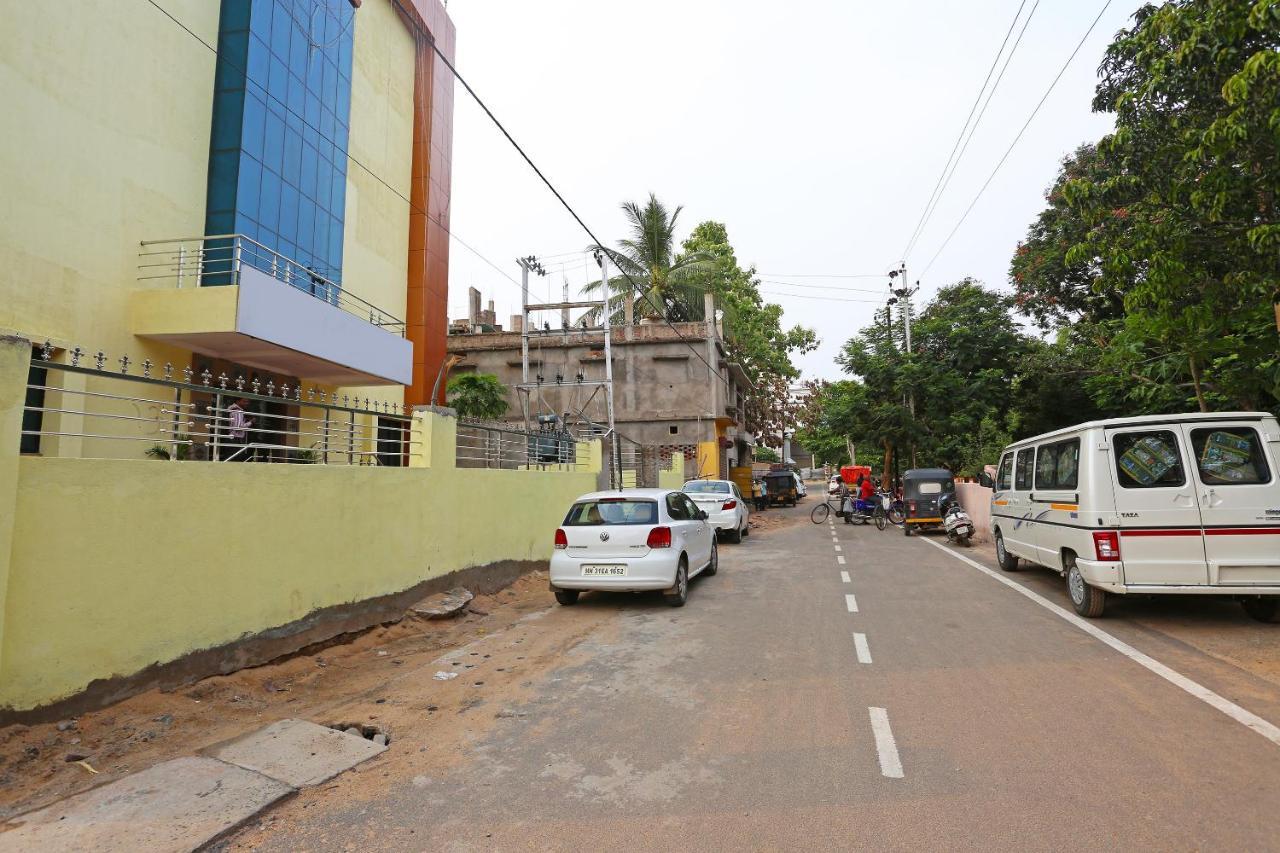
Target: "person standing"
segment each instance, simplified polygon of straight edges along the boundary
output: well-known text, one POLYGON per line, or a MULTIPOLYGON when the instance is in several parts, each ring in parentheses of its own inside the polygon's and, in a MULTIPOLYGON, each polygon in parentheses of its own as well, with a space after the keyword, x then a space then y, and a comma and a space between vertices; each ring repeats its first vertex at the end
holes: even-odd
POLYGON ((246 447, 249 428, 253 425, 254 421, 246 415, 250 401, 244 398, 239 398, 227 408, 227 424, 226 428, 228 441, 222 445, 222 460, 227 461, 247 461, 246 447))

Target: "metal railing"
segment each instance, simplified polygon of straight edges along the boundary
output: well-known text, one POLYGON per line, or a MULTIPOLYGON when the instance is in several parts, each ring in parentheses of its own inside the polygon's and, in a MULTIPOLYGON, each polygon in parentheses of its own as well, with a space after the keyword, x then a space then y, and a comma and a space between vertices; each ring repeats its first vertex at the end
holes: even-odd
POLYGON ((569 433, 550 430, 527 431, 515 428, 510 423, 460 419, 457 425, 456 455, 455 463, 460 468, 525 469, 542 469, 565 466, 581 467, 577 453, 577 440, 569 433))
POLYGON ((107 355, 100 351, 90 356, 78 347, 67 352, 67 362, 53 360, 53 347, 47 343, 33 355, 21 433, 24 451, 44 455, 90 458, 129 456, 117 450, 132 443, 149 443, 142 453, 148 457, 173 461, 254 462, 383 466, 401 467, 423 451, 413 436, 411 414, 400 405, 283 384, 221 373, 216 377, 207 369, 196 375, 190 366, 177 371, 169 362, 158 369, 149 359, 137 364, 127 354, 115 360, 120 371, 106 370, 107 355))
POLYGON ((406 330, 403 320, 344 289, 327 268, 304 265, 242 234, 223 234, 195 237, 142 241, 138 267, 140 281, 173 281, 178 288, 239 284, 242 269, 247 266, 267 274, 273 278, 385 330, 403 337, 406 330))

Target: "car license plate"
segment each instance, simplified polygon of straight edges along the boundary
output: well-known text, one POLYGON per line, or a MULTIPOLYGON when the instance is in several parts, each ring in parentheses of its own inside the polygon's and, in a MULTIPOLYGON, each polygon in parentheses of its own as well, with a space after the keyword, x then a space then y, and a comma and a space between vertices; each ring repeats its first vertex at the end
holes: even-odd
POLYGON ((582 576, 586 577, 597 576, 620 577, 625 577, 627 573, 627 569, 626 565, 609 564, 611 565, 589 564, 582 567, 582 576))

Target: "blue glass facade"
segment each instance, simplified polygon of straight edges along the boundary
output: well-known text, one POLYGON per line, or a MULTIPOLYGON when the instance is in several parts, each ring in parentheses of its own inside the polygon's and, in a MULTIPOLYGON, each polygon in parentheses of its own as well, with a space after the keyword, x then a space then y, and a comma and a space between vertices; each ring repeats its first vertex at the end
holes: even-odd
MULTIPOLYGON (((354 24, 354 10, 347 0, 222 0, 210 151, 206 219, 206 234, 241 233, 338 283, 341 279, 354 24)), ((206 277, 206 283, 220 283, 213 277, 206 277)))

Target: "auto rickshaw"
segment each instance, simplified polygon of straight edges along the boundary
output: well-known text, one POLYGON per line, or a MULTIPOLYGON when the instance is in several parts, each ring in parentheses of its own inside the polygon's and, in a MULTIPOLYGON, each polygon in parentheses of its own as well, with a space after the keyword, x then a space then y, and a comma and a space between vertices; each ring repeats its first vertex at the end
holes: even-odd
POLYGON ((769 505, 795 506, 798 498, 795 478, 790 470, 781 470, 766 472, 764 479, 769 505))
POLYGON ((905 517, 903 526, 904 534, 910 537, 916 530, 943 527, 943 499, 954 499, 956 491, 953 474, 945 468, 908 469, 902 476, 902 496, 905 517))

